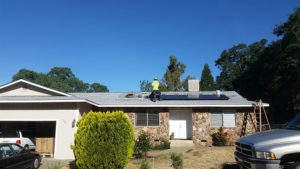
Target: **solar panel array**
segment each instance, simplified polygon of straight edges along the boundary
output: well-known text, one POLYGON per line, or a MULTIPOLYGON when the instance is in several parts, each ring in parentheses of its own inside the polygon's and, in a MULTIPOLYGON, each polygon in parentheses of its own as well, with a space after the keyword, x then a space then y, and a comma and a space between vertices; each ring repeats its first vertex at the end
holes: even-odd
POLYGON ((226 95, 222 94, 221 95, 207 94, 202 94, 198 95, 161 95, 161 99, 164 100, 227 100, 229 99, 226 95))

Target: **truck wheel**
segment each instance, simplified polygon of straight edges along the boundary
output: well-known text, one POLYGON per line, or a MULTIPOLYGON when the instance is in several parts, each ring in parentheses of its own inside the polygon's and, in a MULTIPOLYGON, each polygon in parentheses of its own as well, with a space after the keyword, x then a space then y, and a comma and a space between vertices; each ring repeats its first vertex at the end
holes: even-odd
POLYGON ((37 158, 35 158, 32 163, 32 165, 31 169, 38 169, 40 165, 39 159, 37 158))
POLYGON ((290 165, 289 168, 290 169, 300 169, 300 161, 299 161, 297 162, 296 162, 290 165))
POLYGON ((25 145, 24 148, 25 150, 29 150, 29 145, 25 145))

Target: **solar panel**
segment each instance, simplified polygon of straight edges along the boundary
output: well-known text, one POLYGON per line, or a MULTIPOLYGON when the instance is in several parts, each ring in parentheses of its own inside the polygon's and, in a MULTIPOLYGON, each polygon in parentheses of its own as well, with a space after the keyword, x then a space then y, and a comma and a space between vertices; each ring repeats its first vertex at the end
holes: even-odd
POLYGON ((202 94, 198 95, 161 95, 161 99, 164 100, 227 100, 229 99, 226 95, 222 94, 221 95, 209 94, 202 94))

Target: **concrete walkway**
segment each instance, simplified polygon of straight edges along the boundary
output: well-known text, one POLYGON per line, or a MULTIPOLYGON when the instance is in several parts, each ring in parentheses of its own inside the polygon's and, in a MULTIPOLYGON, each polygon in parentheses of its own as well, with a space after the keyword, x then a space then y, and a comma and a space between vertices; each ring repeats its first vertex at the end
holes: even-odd
POLYGON ((76 168, 74 167, 75 161, 73 160, 61 160, 50 158, 42 158, 41 165, 40 169, 56 169, 58 165, 59 166, 64 166, 60 168, 64 169, 76 168))

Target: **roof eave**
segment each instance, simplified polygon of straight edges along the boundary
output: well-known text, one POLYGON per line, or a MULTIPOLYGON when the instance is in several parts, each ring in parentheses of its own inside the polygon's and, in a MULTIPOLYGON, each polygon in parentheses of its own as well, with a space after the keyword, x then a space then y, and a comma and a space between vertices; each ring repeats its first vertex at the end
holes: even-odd
MULTIPOLYGON (((200 107, 198 108, 205 107, 237 107, 235 108, 240 107, 253 107, 253 105, 252 104, 242 105, 180 105, 176 104, 178 105, 99 105, 96 107, 103 108, 122 108, 139 107, 158 107, 156 108, 161 107, 171 108, 175 107, 174 108, 178 107, 187 108, 195 108, 200 107)), ((264 107, 268 107, 267 105, 264 107)))

